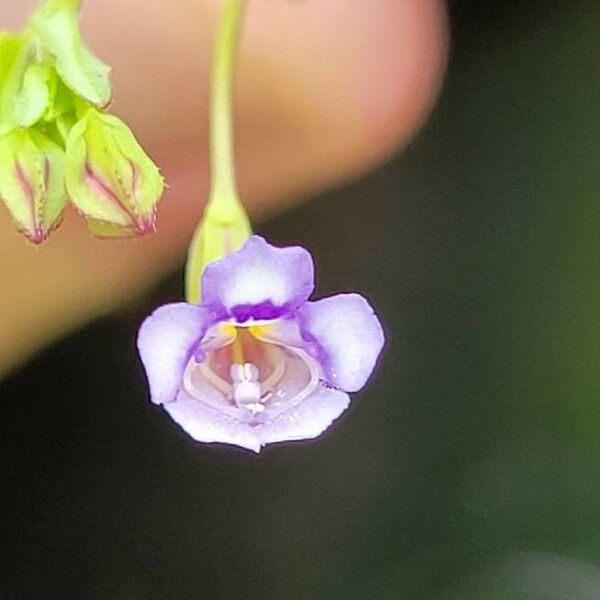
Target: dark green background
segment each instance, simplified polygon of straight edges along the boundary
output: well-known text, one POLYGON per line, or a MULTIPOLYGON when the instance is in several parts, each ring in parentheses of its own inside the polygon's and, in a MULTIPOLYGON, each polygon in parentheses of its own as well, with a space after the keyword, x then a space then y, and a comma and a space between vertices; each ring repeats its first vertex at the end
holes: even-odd
POLYGON ((0 599, 167 600, 171 599, 582 600, 600 599, 600 324, 600 2, 480 2, 452 2, 454 36, 448 77, 438 105, 427 127, 400 157, 362 181, 325 195, 260 229, 277 243, 299 242, 311 249, 318 265, 318 295, 354 290, 367 294, 385 322, 389 342, 377 374, 334 428, 316 442, 270 447, 259 457, 232 448, 195 445, 158 409, 149 404, 133 341, 138 322, 158 303, 180 299, 180 272, 143 302, 56 345, 0 384, 0 599))

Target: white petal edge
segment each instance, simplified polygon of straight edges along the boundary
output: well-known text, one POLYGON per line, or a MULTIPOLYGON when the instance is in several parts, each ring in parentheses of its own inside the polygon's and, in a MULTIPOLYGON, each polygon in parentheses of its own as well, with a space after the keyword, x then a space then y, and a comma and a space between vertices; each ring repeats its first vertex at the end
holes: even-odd
POLYGON ((255 427, 256 434, 263 445, 273 443, 316 438, 329 428, 333 422, 347 409, 350 403, 350 397, 342 391, 328 388, 322 386, 297 406, 265 423, 255 427))
POLYGON ((204 443, 222 443, 235 445, 258 453, 261 447, 261 443, 256 433, 252 427, 234 418, 191 397, 186 392, 179 392, 176 402, 165 404, 164 408, 181 428, 195 440, 204 443))

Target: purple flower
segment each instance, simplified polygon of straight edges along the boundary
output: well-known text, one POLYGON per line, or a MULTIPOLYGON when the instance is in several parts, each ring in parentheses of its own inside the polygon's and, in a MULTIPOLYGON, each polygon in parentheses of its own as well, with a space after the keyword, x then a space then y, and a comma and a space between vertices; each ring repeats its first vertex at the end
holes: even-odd
POLYGON ((313 290, 314 268, 310 253, 302 247, 275 248, 259 236, 251 236, 240 250, 208 265, 202 276, 202 305, 179 303, 161 306, 143 322, 138 337, 138 348, 147 374, 152 402, 163 405, 172 418, 193 438, 202 442, 220 442, 238 445, 258 452, 263 445, 276 442, 316 438, 349 406, 349 394, 362 388, 371 373, 384 342, 381 324, 366 300, 358 294, 342 294, 313 302, 307 301, 313 290))

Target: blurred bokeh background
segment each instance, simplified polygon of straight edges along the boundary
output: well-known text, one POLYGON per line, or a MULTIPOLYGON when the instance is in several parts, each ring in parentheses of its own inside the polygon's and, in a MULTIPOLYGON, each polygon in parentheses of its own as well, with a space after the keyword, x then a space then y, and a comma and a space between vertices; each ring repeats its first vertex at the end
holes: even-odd
POLYGON ((148 403, 144 377, 133 346, 138 323, 155 305, 181 297, 181 269, 149 294, 43 351, 0 382, 0 600, 43 599, 141 600, 195 598, 438 600, 590 600, 600 598, 600 331, 597 314, 600 304, 600 7, 596 1, 454 0, 450 5, 452 40, 447 80, 430 121, 407 149, 377 171, 260 225, 260 232, 279 243, 301 242, 315 254, 320 295, 355 289, 368 296, 386 324, 389 341, 378 372, 344 417, 319 441, 268 448, 258 457, 237 449, 194 444, 160 410, 148 403))

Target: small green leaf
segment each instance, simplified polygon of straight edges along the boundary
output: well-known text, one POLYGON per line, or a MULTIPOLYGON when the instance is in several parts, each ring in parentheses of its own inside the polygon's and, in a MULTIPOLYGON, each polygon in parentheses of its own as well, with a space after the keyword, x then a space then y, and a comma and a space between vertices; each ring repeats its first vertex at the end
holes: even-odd
POLYGON ((47 0, 32 16, 30 22, 32 28, 36 32, 45 51, 53 57, 56 70, 67 86, 74 92, 95 106, 102 108, 107 106, 111 101, 112 93, 109 78, 111 68, 93 54, 83 42, 78 21, 79 0, 47 0))
POLYGON ((27 128, 38 122, 50 104, 49 80, 51 75, 51 70, 48 64, 38 62, 36 57, 37 51, 35 42, 30 36, 13 34, 8 32, 0 32, 0 134, 5 133, 17 127, 27 128))

